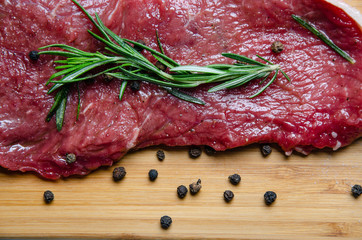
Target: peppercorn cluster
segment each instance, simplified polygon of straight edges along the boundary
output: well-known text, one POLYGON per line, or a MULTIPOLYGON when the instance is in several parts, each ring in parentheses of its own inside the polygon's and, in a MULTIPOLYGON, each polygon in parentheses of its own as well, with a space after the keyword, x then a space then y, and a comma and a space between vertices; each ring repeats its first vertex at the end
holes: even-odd
MULTIPOLYGON (((189 184, 189 189, 185 185, 181 185, 177 187, 177 196, 181 199, 185 198, 189 191, 193 195, 197 194, 202 188, 201 179, 199 179, 195 182, 189 184)), ((126 171, 124 167, 118 167, 113 169, 113 179, 117 182, 123 179, 126 175, 126 171)), ((264 201, 267 206, 271 205, 275 202, 277 198, 277 194, 273 191, 266 191, 264 195, 264 201)), ((172 222, 172 218, 166 215, 161 217, 160 222, 162 228, 167 229, 171 226, 172 222)), ((237 186, 241 181, 241 176, 236 173, 235 174, 229 175, 228 178, 230 184, 237 186)), ((223 197, 226 203, 230 203, 235 197, 233 191, 229 190, 224 190, 223 197)), ((201 154, 201 148, 197 147, 191 147, 189 150, 189 154, 191 158, 198 158, 201 154)), ((43 196, 45 203, 50 204, 54 199, 54 194, 49 190, 44 192, 43 196)), ((362 194, 362 187, 356 184, 351 188, 351 192, 354 197, 357 198, 362 194)), ((148 174, 150 181, 155 181, 158 176, 158 171, 155 169, 150 169, 148 174)), ((70 164, 76 161, 76 155, 71 153, 65 155, 66 163, 70 164)), ((261 145, 261 151, 264 156, 270 155, 271 151, 271 147, 268 145, 261 145)), ((158 150, 156 154, 157 158, 162 162, 165 158, 165 154, 162 150, 158 150)), ((205 146, 205 152, 208 151, 208 155, 212 155, 216 153, 216 152, 213 148, 205 146)))

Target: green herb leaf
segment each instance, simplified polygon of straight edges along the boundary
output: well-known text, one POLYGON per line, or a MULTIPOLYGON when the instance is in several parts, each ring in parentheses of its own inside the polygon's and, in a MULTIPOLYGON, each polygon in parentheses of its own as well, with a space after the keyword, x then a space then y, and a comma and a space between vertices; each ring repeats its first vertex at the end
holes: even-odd
POLYGON ((191 96, 183 92, 177 90, 173 88, 167 87, 162 87, 167 90, 167 92, 176 97, 185 101, 201 105, 205 105, 206 103, 199 99, 191 96))
MULTIPOLYGON (((278 71, 277 69, 272 79, 261 89, 255 94, 249 97, 249 98, 253 98, 259 95, 267 89, 265 88, 268 88, 274 81, 277 77, 279 69, 278 71)), ((264 81, 266 79, 265 77, 264 81)), ((269 76, 268 74, 267 77, 269 76)))
POLYGON ((222 56, 236 60, 240 62, 251 64, 255 65, 266 66, 266 65, 257 61, 244 56, 231 53, 222 53, 222 56))
POLYGON ((203 67, 188 65, 190 66, 181 66, 170 69, 170 71, 175 72, 185 71, 194 72, 202 73, 217 74, 223 74, 224 72, 225 71, 218 70, 213 68, 203 67))
POLYGON ((152 56, 167 67, 169 68, 173 68, 174 66, 160 57, 154 54, 152 54, 152 56))
POLYGON ((326 35, 318 30, 313 26, 309 23, 298 16, 296 15, 292 15, 292 18, 296 21, 302 26, 313 33, 313 34, 319 38, 324 42, 337 53, 348 61, 353 64, 356 62, 349 54, 340 48, 326 35))
POLYGON ((80 55, 74 53, 61 51, 41 51, 43 52, 39 52, 39 55, 43 54, 46 55, 53 55, 57 56, 70 57, 76 57, 80 55))
POLYGON ((59 91, 58 92, 55 97, 55 101, 48 114, 46 118, 46 121, 49 122, 54 114, 55 112, 56 116, 56 123, 57 129, 59 132, 62 128, 64 117, 66 105, 68 94, 68 89, 66 86, 59 91))
MULTIPOLYGON (((85 56, 90 57, 94 56, 94 53, 89 53, 78 49, 64 44, 52 44, 50 45, 44 46, 39 48, 39 50, 41 50, 47 48, 52 48, 54 47, 63 49, 72 53, 76 54, 76 56, 85 56)), ((42 51, 44 52, 39 52, 39 54, 44 54, 48 51, 42 51)), ((60 52, 58 51, 53 51, 56 52, 60 52)))
MULTIPOLYGON (((145 81, 156 84, 160 86, 176 87, 187 88, 192 88, 198 86, 197 84, 185 84, 175 83, 159 80, 150 76, 151 75, 145 74, 136 74, 131 72, 124 69, 120 69, 124 74, 125 75, 132 77, 135 80, 140 80, 145 81)), ((111 75, 115 76, 117 75, 113 74, 111 75)), ((121 76, 120 78, 122 78, 121 76)))
POLYGON ((259 72, 257 72, 250 75, 242 76, 237 78, 218 85, 208 90, 208 92, 214 92, 225 89, 230 88, 234 88, 238 86, 242 85, 254 79, 261 78, 261 73, 259 72))
POLYGON ((281 69, 280 70, 281 72, 286 79, 290 82, 291 80, 287 74, 281 69))
POLYGON ((122 39, 125 41, 134 44, 134 45, 144 49, 147 51, 148 51, 153 54, 162 58, 166 61, 170 63, 171 65, 175 66, 179 66, 179 64, 177 62, 163 54, 149 47, 135 41, 134 41, 127 39, 122 39))
POLYGON ((122 81, 120 89, 119 98, 119 100, 122 100, 126 87, 128 82, 124 80, 125 81, 122 81))
POLYGON ((105 32, 97 23, 90 15, 76 0, 72 0, 74 4, 75 3, 80 9, 81 7, 82 12, 85 13, 88 18, 93 24, 93 25, 97 27, 100 32, 106 37, 109 42, 110 40, 108 36, 105 32))
POLYGON ((155 34, 156 32, 156 37, 158 45, 159 48, 161 53, 164 54, 165 54, 161 43, 159 37, 158 31, 156 29, 155 34))
POLYGON ((63 88, 59 91, 58 91, 54 98, 54 102, 46 118, 46 121, 49 122, 57 109, 59 106, 62 100, 67 93, 68 89, 67 88, 63 88))
POLYGON ((70 74, 65 76, 65 77, 58 81, 57 82, 48 92, 48 93, 52 93, 53 92, 60 87, 66 83, 70 82, 71 81, 77 77, 95 68, 115 61, 114 59, 108 59, 110 60, 97 61, 99 62, 91 63, 87 63, 80 66, 82 67, 78 67, 75 71, 70 74))
MULTIPOLYGON (((118 44, 125 50, 133 54, 137 54, 137 51, 129 45, 122 40, 119 36, 114 33, 104 25, 100 18, 98 14, 96 13, 95 15, 101 29, 110 35, 115 41, 118 44)), ((107 40, 110 42, 112 42, 109 39, 107 40)))

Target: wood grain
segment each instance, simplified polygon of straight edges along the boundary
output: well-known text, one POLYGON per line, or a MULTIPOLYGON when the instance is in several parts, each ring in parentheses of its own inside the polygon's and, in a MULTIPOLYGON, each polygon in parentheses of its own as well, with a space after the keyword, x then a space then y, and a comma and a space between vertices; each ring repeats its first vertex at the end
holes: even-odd
POLYGON ((360 0, 345 0, 345 2, 352 6, 353 6, 359 10, 360 12, 362 9, 362 1, 360 0))
MULTIPOLYGON (((295 155, 287 158, 276 149, 269 157, 263 159, 257 146, 251 146, 221 153, 211 157, 204 154, 197 160, 193 160, 188 157, 186 148, 166 149, 166 158, 162 163, 157 160, 155 154, 157 148, 151 148, 129 154, 114 166, 124 166, 128 172, 126 178, 118 183, 114 183, 111 177, 113 168, 103 168, 83 178, 72 178, 55 181, 47 181, 30 174, 11 173, 3 169, 0 170, 0 237, 9 238, 35 237, 88 238, 163 239, 341 239, 362 239, 362 197, 355 199, 350 194, 351 185, 362 184, 362 141, 358 140, 353 144, 336 152, 318 151, 306 157, 295 155), (177 199, 176 188, 182 184, 187 185, 199 178, 202 179, 202 189, 196 197, 188 194, 184 200, 177 199), (278 195, 278 200, 270 207, 266 207, 263 201, 263 193, 268 190, 274 190, 278 195), (160 228, 159 218, 164 215, 173 217, 173 224, 167 231, 160 228), (55 195, 54 203, 45 205, 42 199, 43 192, 49 188, 55 195), (239 173, 242 177, 241 185, 233 186, 226 179, 232 173, 239 173), (234 200, 228 204, 224 202, 222 195, 228 188, 236 194, 234 200), (147 177, 148 170, 155 167, 159 172, 159 178, 154 182, 150 182, 147 177)), ((362 0, 346 1, 362 10, 362 0)))
POLYGON ((115 166, 125 166, 128 174, 122 182, 114 183, 111 178, 112 168, 101 169, 84 178, 73 178, 56 181, 44 181, 30 174, 19 174, 2 171, 0 175, 0 236, 15 237, 68 237, 131 238, 137 239, 156 238, 170 238, 181 239, 185 238, 236 239, 323 239, 337 237, 357 239, 362 237, 362 199, 354 199, 350 193, 351 186, 356 183, 362 183, 362 164, 361 159, 362 149, 361 140, 337 152, 320 151, 305 157, 297 155, 287 158, 275 149, 271 156, 263 159, 258 148, 254 146, 233 150, 210 157, 204 154, 197 160, 190 159, 185 148, 166 150, 165 162, 159 162, 154 155, 157 149, 152 148, 128 154, 115 166), (201 177, 203 188, 197 196, 188 195, 182 201, 176 197, 176 187, 182 184, 186 185, 196 180, 201 177), (278 200, 270 207, 266 207, 263 202, 263 193, 268 190, 274 190, 278 195, 278 200), (174 221, 169 231, 162 230, 159 225, 159 218, 164 215, 170 215, 174 221), (55 193, 55 201, 48 206, 42 202, 42 193, 49 188, 55 193), (235 192, 235 199, 227 205, 223 200, 222 194, 227 188, 235 192), (240 185, 232 186, 226 178, 236 172, 243 177, 240 185), (150 182, 147 177, 148 169, 157 168, 160 175, 155 182, 150 182))

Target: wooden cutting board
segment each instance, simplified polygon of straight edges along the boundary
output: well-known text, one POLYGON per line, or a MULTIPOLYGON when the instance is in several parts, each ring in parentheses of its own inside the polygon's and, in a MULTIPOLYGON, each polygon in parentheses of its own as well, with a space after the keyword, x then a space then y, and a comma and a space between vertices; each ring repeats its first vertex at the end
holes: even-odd
MULTIPOLYGON (((328 151, 318 151, 306 157, 299 155, 287 157, 275 147, 270 157, 263 158, 257 145, 219 153, 211 157, 204 154, 194 161, 188 157, 187 148, 165 148, 166 158, 163 162, 157 160, 155 154, 158 148, 151 148, 127 154, 116 166, 124 166, 128 172, 126 178, 118 183, 112 181, 112 167, 100 169, 85 177, 79 178, 75 177, 56 181, 47 181, 30 174, 12 173, 0 168, 0 237, 9 238, 35 237, 84 238, 161 239, 326 239, 333 238, 362 239, 362 196, 358 199, 353 198, 350 191, 354 184, 362 184, 362 139, 353 144, 336 152, 328 151), (187 185, 199 178, 202 180, 202 189, 195 197, 188 194, 184 200, 177 199, 176 188, 182 184, 187 185), (262 195, 269 190, 275 191, 278 196, 277 201, 270 207, 265 206, 262 195), (174 221, 169 230, 161 230, 159 220, 162 215, 170 215, 174 221), (43 201, 43 192, 48 189, 55 193, 55 201, 47 206, 43 201), (243 180, 237 187, 229 183, 227 177, 234 173, 239 173, 243 180), (229 205, 223 201, 223 192, 228 189, 232 190, 236 196, 229 205), (148 169, 156 168, 160 175, 154 183, 148 180, 148 169)), ((362 10, 362 0, 346 1, 362 10)))

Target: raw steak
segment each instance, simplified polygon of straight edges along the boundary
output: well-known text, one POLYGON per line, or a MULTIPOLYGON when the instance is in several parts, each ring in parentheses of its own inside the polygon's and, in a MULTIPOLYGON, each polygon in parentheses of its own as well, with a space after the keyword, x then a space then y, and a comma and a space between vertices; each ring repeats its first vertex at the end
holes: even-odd
POLYGON ((53 97, 46 94, 48 88, 44 84, 54 71, 54 57, 43 56, 35 63, 28 59, 28 52, 42 46, 54 43, 67 43, 84 50, 93 51, 103 46, 90 37, 85 30, 93 28, 82 12, 68 0, 55 1, 47 0, 0 0, 0 165, 11 170, 34 171, 46 178, 53 179, 65 176, 86 174, 102 165, 110 165, 131 149, 161 144, 172 146, 193 145, 208 145, 219 151, 258 142, 276 142, 289 154, 294 150, 307 154, 313 149, 329 147, 335 150, 350 143, 361 136, 362 130, 361 112, 362 94, 361 89, 362 49, 361 16, 347 7, 348 14, 342 9, 323 0, 271 0, 265 1, 243 0, 122 0, 83 0, 79 2, 92 14, 97 11, 107 26, 116 33, 133 40, 143 39, 149 46, 156 48, 155 33, 157 28, 167 55, 184 64, 204 65, 214 63, 231 62, 220 56, 221 52, 231 52, 252 57, 258 54, 280 65, 292 79, 290 83, 281 76, 261 95, 253 99, 247 98, 257 91, 258 83, 251 83, 247 87, 207 94, 208 85, 189 92, 207 103, 203 106, 188 103, 171 96, 154 85, 143 83, 138 93, 127 89, 123 101, 117 99, 120 81, 105 82, 100 79, 80 85, 82 104, 80 118, 76 122, 77 94, 74 90, 69 98, 63 130, 57 133, 54 119, 47 124, 44 119, 53 102, 53 97), (347 62, 309 32, 292 20, 291 14, 296 14, 304 17, 328 34, 333 41, 358 61, 353 65, 347 62), (286 49, 280 54, 273 54, 269 46, 276 40, 283 42, 286 49), (67 153, 74 153, 77 157, 76 162, 69 164, 64 160, 67 153), (357 22, 351 18, 349 14, 354 14, 357 22))

